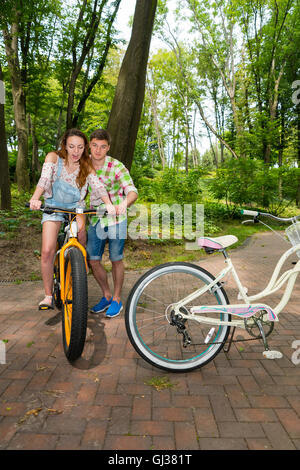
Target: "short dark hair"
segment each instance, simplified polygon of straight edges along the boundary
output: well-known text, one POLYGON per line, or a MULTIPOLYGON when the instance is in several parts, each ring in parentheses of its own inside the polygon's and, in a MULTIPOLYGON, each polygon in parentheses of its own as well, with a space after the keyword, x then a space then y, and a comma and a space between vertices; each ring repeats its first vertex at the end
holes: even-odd
POLYGON ((90 137, 90 141, 93 139, 102 140, 106 140, 110 146, 111 141, 111 137, 108 131, 104 129, 97 129, 91 133, 90 137))

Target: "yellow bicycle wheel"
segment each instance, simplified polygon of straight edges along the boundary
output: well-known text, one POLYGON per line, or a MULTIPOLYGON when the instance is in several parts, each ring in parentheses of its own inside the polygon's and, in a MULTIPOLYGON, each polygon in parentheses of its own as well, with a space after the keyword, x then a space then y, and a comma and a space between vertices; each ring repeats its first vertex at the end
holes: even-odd
POLYGON ((80 250, 75 247, 71 247, 68 251, 65 262, 65 289, 63 301, 62 329, 63 337, 63 344, 66 357, 71 362, 76 360, 81 356, 84 346, 86 334, 87 323, 88 301, 87 275, 84 258, 80 250))

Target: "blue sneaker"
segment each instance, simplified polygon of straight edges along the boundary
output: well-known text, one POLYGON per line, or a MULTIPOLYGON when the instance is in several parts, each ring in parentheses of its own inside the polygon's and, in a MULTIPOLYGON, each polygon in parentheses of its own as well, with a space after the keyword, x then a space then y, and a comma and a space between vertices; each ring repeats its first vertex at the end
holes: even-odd
POLYGON ((91 313, 97 314, 104 311, 111 305, 112 301, 112 296, 110 300, 107 300, 106 297, 102 297, 102 298, 95 306, 90 309, 91 313))
POLYGON ((118 303, 118 302, 114 300, 113 299, 109 308, 106 313, 106 317, 112 318, 118 316, 122 310, 123 309, 122 302, 118 303))

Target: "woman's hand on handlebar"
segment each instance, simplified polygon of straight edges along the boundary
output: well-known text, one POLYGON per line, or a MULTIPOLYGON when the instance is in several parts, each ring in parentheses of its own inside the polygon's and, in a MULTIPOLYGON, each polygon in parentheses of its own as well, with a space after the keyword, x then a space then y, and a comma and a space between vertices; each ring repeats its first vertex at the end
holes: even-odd
POLYGON ((41 207, 42 203, 43 202, 38 199, 31 199, 29 202, 29 206, 31 210, 39 210, 41 207))

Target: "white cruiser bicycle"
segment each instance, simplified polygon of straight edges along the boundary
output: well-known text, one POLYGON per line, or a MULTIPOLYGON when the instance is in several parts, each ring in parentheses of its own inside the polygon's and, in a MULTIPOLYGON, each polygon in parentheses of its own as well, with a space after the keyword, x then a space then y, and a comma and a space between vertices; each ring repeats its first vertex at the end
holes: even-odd
POLYGON ((291 218, 280 218, 267 213, 261 213, 256 211, 243 210, 242 214, 254 217, 244 222, 262 222, 259 218, 263 216, 292 224, 286 229, 286 235, 293 246, 284 253, 278 261, 267 287, 256 295, 248 296, 247 289, 242 284, 226 249, 237 241, 237 237, 230 235, 214 238, 203 237, 198 239, 198 244, 208 253, 223 252, 226 266, 216 277, 204 269, 194 264, 182 262, 166 263, 155 267, 144 274, 134 285, 127 300, 125 315, 125 320, 128 337, 138 354, 149 363, 161 369, 174 372, 186 372, 205 365, 219 355, 226 342, 228 352, 236 327, 246 330, 253 339, 261 339, 264 346, 263 355, 269 359, 282 358, 281 352, 269 349, 267 338, 273 331, 274 323, 278 321, 278 316, 290 299, 300 268, 300 260, 296 262, 293 268, 286 271, 279 277, 280 271, 286 260, 294 253, 300 258, 300 216, 291 218), (233 276, 238 292, 239 303, 230 304, 222 283, 223 279, 229 274, 233 276), (279 303, 273 308, 263 303, 256 303, 259 299, 271 295, 280 289, 286 282, 286 288, 279 303), (230 328, 234 328, 228 342, 230 328))

